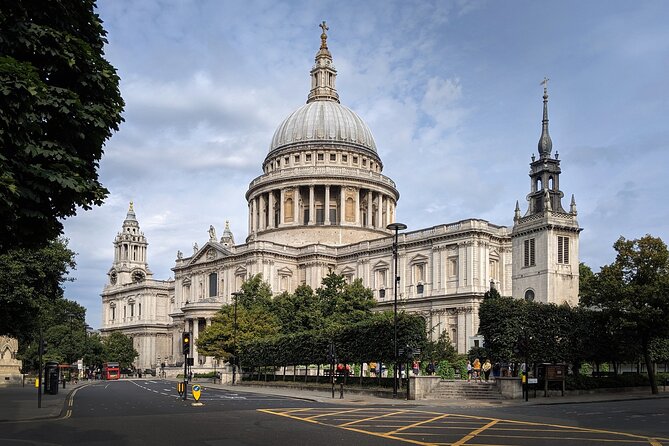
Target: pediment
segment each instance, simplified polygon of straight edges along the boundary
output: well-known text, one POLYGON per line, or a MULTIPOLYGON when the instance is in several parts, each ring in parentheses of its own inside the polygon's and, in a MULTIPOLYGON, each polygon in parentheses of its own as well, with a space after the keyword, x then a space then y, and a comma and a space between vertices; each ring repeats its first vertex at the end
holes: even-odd
POLYGON ((230 252, 217 242, 213 242, 209 241, 198 250, 198 252, 191 257, 187 264, 187 266, 197 265, 206 263, 229 256, 230 252))
POLYGON ((285 266, 277 270, 277 272, 280 276, 291 276, 293 275, 293 271, 289 268, 285 266))
POLYGON ((409 263, 412 264, 416 264, 427 263, 428 259, 428 257, 422 254, 416 254, 410 261, 409 263))
POLYGON ((354 268, 350 266, 347 266, 340 271, 340 275, 348 275, 355 274, 356 271, 355 268, 354 268))
POLYGON ((387 261, 383 260, 381 260, 374 264, 372 269, 375 270, 384 269, 388 269, 390 265, 387 261))

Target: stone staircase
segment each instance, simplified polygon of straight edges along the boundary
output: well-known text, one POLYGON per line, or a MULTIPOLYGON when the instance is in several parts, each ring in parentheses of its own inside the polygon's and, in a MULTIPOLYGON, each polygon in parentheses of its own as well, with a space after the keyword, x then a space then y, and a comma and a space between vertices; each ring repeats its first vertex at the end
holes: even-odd
POLYGON ((426 399, 483 400, 502 400, 503 398, 499 390, 494 381, 484 382, 470 382, 459 380, 442 380, 426 397, 426 399))

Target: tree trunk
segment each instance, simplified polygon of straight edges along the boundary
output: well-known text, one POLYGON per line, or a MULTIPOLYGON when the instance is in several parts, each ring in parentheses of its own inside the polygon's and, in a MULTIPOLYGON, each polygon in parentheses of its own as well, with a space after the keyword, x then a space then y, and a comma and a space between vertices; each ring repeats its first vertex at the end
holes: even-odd
POLYGON ((649 339, 642 339, 642 349, 644 361, 646 366, 652 393, 654 395, 659 393, 658 387, 656 382, 653 368, 653 364, 651 358, 649 350, 649 339))

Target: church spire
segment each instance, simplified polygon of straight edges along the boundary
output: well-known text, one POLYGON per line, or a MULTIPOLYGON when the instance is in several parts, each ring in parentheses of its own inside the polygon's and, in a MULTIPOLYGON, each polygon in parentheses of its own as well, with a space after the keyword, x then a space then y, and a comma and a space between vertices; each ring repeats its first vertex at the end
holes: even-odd
POLYGON ((552 149, 552 141, 549 134, 548 127, 548 101, 547 86, 549 79, 545 77, 541 83, 544 87, 543 102, 543 108, 542 131, 540 139, 538 145, 538 149, 541 159, 550 157, 552 149))
POLYGON ((327 45, 327 34, 328 28, 324 20, 319 26, 322 30, 321 36, 321 46, 315 57, 315 64, 310 72, 312 80, 310 94, 309 92, 307 103, 319 100, 329 100, 339 102, 339 97, 335 87, 336 74, 336 70, 332 62, 332 57, 327 45))

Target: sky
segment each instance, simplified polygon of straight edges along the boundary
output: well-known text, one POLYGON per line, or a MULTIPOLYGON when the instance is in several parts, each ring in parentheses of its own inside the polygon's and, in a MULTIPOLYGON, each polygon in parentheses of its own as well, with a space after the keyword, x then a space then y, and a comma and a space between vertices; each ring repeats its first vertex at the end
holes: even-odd
POLYGON ((86 306, 88 324, 100 329, 102 291, 113 260, 113 240, 122 225, 130 200, 149 244, 148 261, 156 279, 171 278, 177 250, 189 253, 194 242, 204 245, 211 224, 221 233, 228 219, 238 245, 247 237, 247 205, 244 195, 251 180, 259 176, 274 131, 285 117, 305 103, 310 86, 309 72, 320 44, 320 21, 328 22, 328 45, 338 71, 337 88, 342 103, 360 115, 371 128, 386 175, 395 181, 400 192, 396 219, 408 225, 409 231, 476 217, 511 228, 516 200, 525 213, 530 156, 537 153, 542 114, 542 79, 548 76, 550 133, 562 163, 561 187, 565 209, 574 193, 581 227, 580 260, 596 270, 616 259, 612 245, 618 237, 637 238, 649 233, 669 241, 667 194, 669 190, 669 101, 666 87, 669 70, 669 1, 642 1, 400 0, 358 1, 98 0, 97 8, 109 37, 104 53, 118 71, 125 107, 124 122, 106 145, 100 168, 100 180, 111 192, 104 205, 65 220, 65 234, 78 262, 66 286, 66 297, 86 306))

